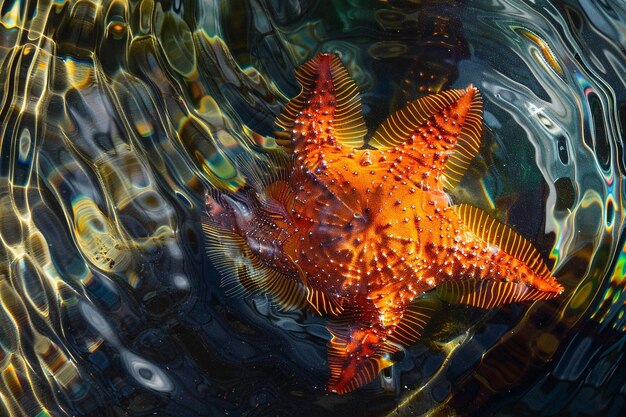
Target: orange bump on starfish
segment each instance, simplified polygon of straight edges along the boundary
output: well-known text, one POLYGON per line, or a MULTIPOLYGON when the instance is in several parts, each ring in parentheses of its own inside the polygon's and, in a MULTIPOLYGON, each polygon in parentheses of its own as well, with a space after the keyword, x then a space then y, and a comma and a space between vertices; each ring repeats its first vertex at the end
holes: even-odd
POLYGON ((516 232, 480 210, 467 205, 452 205, 444 190, 456 187, 479 148, 482 131, 482 99, 476 87, 446 91, 419 99, 387 118, 365 146, 366 131, 358 90, 337 55, 320 54, 297 70, 296 76, 303 88, 277 119, 277 125, 286 131, 275 139, 289 152, 287 174, 265 181, 261 188, 244 190, 235 195, 208 196, 205 226, 210 256, 229 282, 235 282, 246 291, 267 291, 284 306, 308 306, 316 312, 329 317, 328 328, 332 335, 327 354, 331 374, 327 390, 344 394, 372 381, 382 369, 392 364, 392 355, 417 340, 431 316, 414 301, 433 288, 442 299, 488 309, 508 303, 553 298, 563 291, 533 246, 516 232))

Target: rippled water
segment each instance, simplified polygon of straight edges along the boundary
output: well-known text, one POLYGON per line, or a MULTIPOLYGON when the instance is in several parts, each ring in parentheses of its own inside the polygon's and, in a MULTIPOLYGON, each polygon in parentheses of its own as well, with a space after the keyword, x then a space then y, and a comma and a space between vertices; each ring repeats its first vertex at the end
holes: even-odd
POLYGON ((0 414, 15 416, 168 416, 485 415, 620 415, 625 411, 626 251, 624 232, 624 126, 626 115, 626 5, 617 1, 479 0, 475 1, 225 0, 2 1, 0 21, 0 62, 2 147, 0 153, 0 414), (236 191, 246 183, 236 162, 239 154, 260 158, 259 140, 271 147, 274 118, 298 90, 293 68, 321 51, 338 52, 361 90, 367 124, 371 131, 392 111, 429 91, 477 85, 484 96, 485 144, 453 198, 488 209, 533 241, 551 263, 567 293, 554 300, 484 312, 458 307, 440 313, 437 329, 409 349, 387 380, 343 396, 327 394, 326 344, 329 337, 322 319, 303 312, 281 312, 263 296, 229 297, 205 254, 200 224, 206 190, 236 191))

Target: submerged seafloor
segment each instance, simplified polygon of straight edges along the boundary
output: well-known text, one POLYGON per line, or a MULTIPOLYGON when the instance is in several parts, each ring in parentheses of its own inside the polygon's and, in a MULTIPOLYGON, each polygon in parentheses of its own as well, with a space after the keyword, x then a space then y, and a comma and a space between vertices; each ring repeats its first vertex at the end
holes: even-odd
POLYGON ((626 7, 622 2, 501 0, 467 1, 354 0, 48 1, 2 1, 0 5, 0 126, 0 416, 275 416, 378 415, 618 416, 625 411, 625 304, 624 171, 623 137, 626 118, 626 7), (271 138, 275 116, 298 90, 293 68, 321 51, 338 53, 361 89, 366 121, 370 131, 392 111, 429 92, 475 84, 483 93, 485 132, 482 150, 452 198, 490 210, 536 244, 567 290, 559 299, 529 305, 512 305, 488 312, 453 306, 439 313, 437 329, 408 350, 383 390, 379 383, 344 396, 328 395, 324 320, 299 311, 283 312, 262 296, 228 297, 204 252, 200 223, 206 191, 213 187, 235 190, 246 184, 236 165, 237 155, 257 152, 245 138, 251 130, 271 138))

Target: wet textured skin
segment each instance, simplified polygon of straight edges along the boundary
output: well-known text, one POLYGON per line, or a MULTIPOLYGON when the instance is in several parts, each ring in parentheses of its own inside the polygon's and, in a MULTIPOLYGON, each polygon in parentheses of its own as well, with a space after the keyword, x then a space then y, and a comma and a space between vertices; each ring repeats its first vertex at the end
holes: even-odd
MULTIPOLYGON (((329 328, 333 336, 329 346, 330 392, 345 393, 371 381, 381 369, 391 364, 390 355, 415 340, 424 324, 406 317, 407 310, 420 295, 446 282, 469 281, 516 282, 541 294, 527 299, 551 298, 563 290, 549 274, 539 274, 538 269, 478 236, 453 207, 444 189, 447 162, 470 118, 476 118, 476 106, 481 105, 479 91, 471 86, 457 93, 454 101, 430 115, 397 144, 379 149, 353 147, 338 137, 336 111, 338 100, 331 69, 331 55, 319 55, 316 73, 293 120, 290 149, 293 153, 293 166, 289 177, 268 186, 257 204, 246 204, 255 208, 242 211, 233 206, 225 208, 210 200, 214 219, 221 213, 223 223, 229 223, 232 231, 242 238, 249 250, 269 268, 278 271, 289 280, 301 283, 305 292, 317 291, 325 301, 309 298, 309 303, 314 309, 331 317, 329 328)), ((488 298, 498 296, 496 291, 481 302, 465 301, 472 305, 502 304, 488 298)), ((481 125, 482 120, 473 120, 473 126, 481 125)))

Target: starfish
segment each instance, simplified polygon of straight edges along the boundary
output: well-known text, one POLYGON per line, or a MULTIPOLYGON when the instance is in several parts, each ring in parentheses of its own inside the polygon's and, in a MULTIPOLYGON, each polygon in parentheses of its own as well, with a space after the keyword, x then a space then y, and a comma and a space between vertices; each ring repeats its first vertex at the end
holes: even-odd
POLYGON ((234 195, 207 195, 207 217, 204 223, 210 256, 226 277, 248 291, 265 291, 285 306, 309 306, 314 312, 328 317, 328 328, 332 336, 328 346, 329 392, 346 393, 372 381, 381 370, 393 364, 393 354, 417 341, 430 319, 429 311, 418 307, 420 296, 433 289, 444 301, 489 309, 509 303, 553 298, 563 291, 536 250, 525 238, 483 211, 465 204, 453 205, 445 191, 456 186, 479 149, 482 132, 482 98, 474 86, 429 95, 411 103, 385 120, 365 145, 366 130, 357 87, 336 54, 320 54, 297 70, 296 75, 303 91, 288 104, 276 122, 283 130, 275 139, 288 151, 286 174, 264 180, 261 188, 251 188, 234 195))

